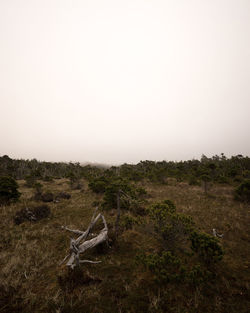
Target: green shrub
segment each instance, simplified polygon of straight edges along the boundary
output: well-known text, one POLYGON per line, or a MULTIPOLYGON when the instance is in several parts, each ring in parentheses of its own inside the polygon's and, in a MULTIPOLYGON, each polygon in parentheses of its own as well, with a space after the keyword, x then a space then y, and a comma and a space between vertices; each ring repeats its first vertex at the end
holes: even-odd
POLYGON ((194 176, 190 176, 188 180, 189 185, 192 185, 190 186, 195 185, 199 185, 199 180, 194 176))
POLYGON ((137 198, 135 199, 130 199, 127 203, 126 209, 133 213, 133 214, 137 215, 142 216, 146 215, 147 211, 145 208, 145 201, 137 198))
POLYGON ((33 175, 27 175, 25 178, 25 183, 26 181, 25 185, 30 188, 33 188, 37 182, 37 178, 33 175))
POLYGON ((201 264, 196 264, 188 271, 186 271, 185 276, 185 281, 190 284, 196 286, 200 284, 204 283, 211 279, 213 277, 213 273, 202 267, 201 264))
POLYGON ((206 192, 207 194, 208 188, 208 184, 211 180, 211 177, 207 174, 202 174, 200 178, 202 182, 205 194, 206 192))
POLYGON ((18 191, 18 185, 16 181, 11 177, 6 176, 2 176, 1 178, 0 176, 0 204, 8 204, 11 202, 16 202, 19 198, 21 194, 18 191))
POLYGON ((126 215, 122 217, 121 225, 125 230, 132 229, 134 225, 135 225, 139 223, 138 219, 130 215, 126 215))
POLYGON ((158 224, 163 224, 168 216, 168 214, 175 213, 176 209, 175 204, 170 200, 164 200, 164 201, 153 204, 151 208, 149 210, 149 214, 152 219, 158 224))
POLYGON ((33 185, 33 186, 35 190, 34 199, 36 201, 40 201, 42 197, 42 189, 43 185, 41 183, 37 182, 33 185))
POLYGON ((190 266, 186 261, 185 265, 183 259, 169 251, 163 251, 162 253, 154 254, 149 254, 147 255, 144 253, 137 255, 136 260, 139 263, 144 265, 154 276, 158 283, 162 284, 164 283, 179 282, 184 283, 195 286, 205 283, 214 277, 213 273, 206 269, 200 263, 190 266))
POLYGON ((93 192, 97 193, 104 194, 102 205, 103 209, 113 209, 117 207, 117 197, 118 191, 120 194, 120 205, 121 209, 130 210, 137 214, 142 215, 146 213, 142 205, 142 201, 139 201, 139 198, 143 198, 147 193, 144 188, 138 188, 130 183, 125 179, 120 176, 114 176, 110 175, 108 176, 103 176, 96 178, 92 179, 89 183, 89 187, 93 192))
POLYGON ((43 181, 48 182, 53 182, 53 177, 51 176, 46 175, 45 177, 44 175, 43 181))
POLYGON ((138 196, 147 196, 147 192, 145 188, 139 187, 137 189, 136 187, 136 192, 138 196))
POLYGON ((33 185, 33 186, 35 190, 35 192, 41 194, 42 192, 43 185, 41 183, 37 182, 33 185))
POLYGON ((184 240, 187 235, 192 229, 193 222, 191 217, 180 213, 176 213, 176 209, 174 204, 171 200, 167 200, 154 204, 149 210, 149 214, 151 218, 154 223, 155 233, 160 236, 162 240, 163 247, 168 250, 175 250, 184 240))
POLYGON ((235 199, 244 202, 250 202, 250 180, 247 180, 239 185, 235 191, 235 199))
POLYGON ((123 179, 120 177, 114 177, 108 184, 105 189, 102 207, 106 209, 113 209, 117 207, 117 197, 118 191, 120 194, 120 205, 121 209, 125 209, 129 210, 130 206, 133 201, 133 200, 137 199, 136 193, 136 189, 127 181, 123 179))
POLYGON ((191 217, 183 214, 177 213, 174 203, 170 200, 166 200, 155 204, 149 209, 149 215, 154 224, 155 234, 161 239, 162 243, 158 253, 148 254, 143 253, 136 259, 151 271, 159 283, 180 282, 195 286, 206 282, 213 277, 215 268, 216 267, 208 266, 222 259, 223 253, 222 249, 218 242, 218 239, 210 235, 203 233, 199 233, 194 230, 194 224, 191 217), (197 263, 197 255, 203 260, 202 264, 197 263))
POLYGON ((193 231, 190 236, 192 250, 197 253, 206 264, 212 264, 216 262, 221 260, 223 256, 223 252, 222 248, 219 243, 217 238, 216 238, 211 235, 204 233, 199 233, 195 231, 193 231))
POLYGON ((71 188, 71 189, 76 190, 76 189, 80 190, 83 187, 80 181, 80 175, 75 173, 72 171, 70 171, 67 175, 68 180, 69 178, 69 184, 71 188))
POLYGON ((102 176, 97 178, 92 179, 89 183, 89 187, 93 192, 98 193, 104 193, 109 183, 109 181, 106 177, 102 176))
POLYGON ((185 268, 182 264, 181 259, 174 255, 169 251, 165 251, 160 254, 151 254, 147 255, 143 254, 137 256, 137 260, 153 273, 156 279, 160 283, 166 283, 175 281, 183 281, 185 276, 185 268))
POLYGON ((223 175, 219 175, 216 180, 218 183, 223 184, 229 184, 230 182, 229 178, 223 175))

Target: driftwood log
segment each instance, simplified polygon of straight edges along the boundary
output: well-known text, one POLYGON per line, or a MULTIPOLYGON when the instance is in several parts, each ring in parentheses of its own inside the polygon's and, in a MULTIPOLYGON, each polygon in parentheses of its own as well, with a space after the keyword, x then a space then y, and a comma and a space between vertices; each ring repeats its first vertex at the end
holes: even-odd
POLYGON ((81 263, 92 263, 94 264, 102 262, 101 261, 80 260, 80 254, 85 252, 86 250, 94 247, 108 240, 108 229, 106 221, 103 215, 100 213, 96 216, 98 208, 97 208, 94 213, 92 217, 91 221, 86 231, 74 230, 64 226, 61 228, 76 234, 80 236, 76 239, 71 239, 70 244, 70 252, 63 260, 60 265, 67 261, 66 265, 73 269, 76 265, 77 266, 81 263), (103 219, 102 220, 104 227, 97 236, 91 239, 86 240, 92 229, 99 219, 103 219))

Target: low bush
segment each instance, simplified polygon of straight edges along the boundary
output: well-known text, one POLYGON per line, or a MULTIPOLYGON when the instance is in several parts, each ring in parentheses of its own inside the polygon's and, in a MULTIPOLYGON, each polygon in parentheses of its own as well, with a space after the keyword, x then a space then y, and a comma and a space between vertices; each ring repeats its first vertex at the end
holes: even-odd
POLYGON ((207 264, 212 264, 216 262, 221 260, 223 256, 223 251, 219 243, 217 238, 216 238, 211 235, 204 233, 198 233, 197 231, 193 231, 190 236, 192 250, 198 254, 203 261, 207 264))
POLYGON ((137 257, 138 262, 139 261, 148 269, 155 275, 156 280, 160 283, 166 283, 175 281, 183 281, 185 274, 185 269, 182 264, 181 260, 170 251, 164 251, 159 254, 151 254, 147 255, 143 254, 137 257))
POLYGON ((164 248, 168 250, 174 250, 179 247, 182 242, 185 243, 185 239, 192 229, 193 222, 191 217, 180 213, 176 213, 176 208, 174 204, 171 200, 167 200, 154 204, 149 210, 149 214, 154 224, 155 232, 161 238, 162 242, 164 248))
POLYGON ((67 176, 68 179, 69 177, 69 184, 72 190, 78 190, 82 189, 83 186, 81 182, 80 183, 80 178, 79 174, 77 174, 73 172, 69 172, 67 176))
POLYGON ((235 198, 236 200, 249 203, 250 201, 250 180, 246 180, 248 181, 245 181, 238 186, 235 191, 235 198))
POLYGON ((25 186, 31 188, 33 188, 37 182, 37 180, 36 176, 32 175, 27 175, 25 178, 25 186))
POLYGON ((136 190, 130 183, 125 180, 119 177, 114 177, 109 183, 106 187, 105 189, 102 206, 105 209, 113 209, 117 207, 117 195, 119 191, 120 197, 120 205, 122 209, 126 209, 129 210, 130 204, 131 201, 137 198, 136 195, 136 190))
POLYGON ((104 193, 108 184, 109 184, 109 180, 106 177, 102 176, 97 178, 92 179, 89 183, 89 187, 93 192, 98 193, 104 193))
POLYGON ((143 204, 143 198, 147 195, 147 191, 141 187, 138 188, 130 183, 129 181, 124 178, 120 176, 115 176, 109 175, 111 176, 103 176, 96 178, 92 179, 89 184, 89 188, 95 193, 104 194, 103 199, 101 205, 103 209, 115 209, 117 206, 117 198, 118 192, 120 199, 120 205, 121 209, 129 210, 139 215, 143 215, 146 213, 143 204))
POLYGON ((188 179, 188 181, 189 185, 194 186, 195 185, 199 185, 200 183, 198 179, 194 176, 190 176, 188 179))
POLYGON ((47 175, 43 177, 43 181, 48 182, 53 182, 53 178, 54 177, 50 176, 47 175))
POLYGON ((134 217, 131 215, 125 215, 122 217, 121 224, 122 228, 126 229, 124 230, 132 229, 134 225, 140 224, 139 223, 138 219, 134 217))
POLYGON ((193 285, 197 285, 207 281, 214 275, 215 267, 210 266, 223 258, 223 251, 218 241, 218 239, 210 235, 196 231, 191 217, 176 212, 176 208, 173 202, 168 200, 153 204, 149 210, 149 215, 154 226, 155 236, 159 238, 161 243, 157 253, 147 254, 143 253, 136 258, 153 273, 158 282, 162 283, 177 282, 181 282, 193 285), (202 263, 196 263, 200 257, 202 263))
POLYGON ((200 264, 191 265, 189 261, 184 263, 183 258, 175 255, 170 251, 164 251, 160 253, 148 254, 143 253, 137 256, 136 259, 137 262, 144 265, 154 276, 157 282, 161 284, 181 282, 182 284, 186 284, 197 287, 199 285, 207 282, 213 278, 214 274, 205 267, 200 264))
POLYGON ((53 202, 54 198, 54 197, 53 193, 49 192, 45 192, 47 193, 43 193, 41 196, 41 201, 46 202, 53 202))
POLYGON ((211 280, 213 277, 214 276, 212 272, 211 272, 205 268, 200 264, 196 264, 188 271, 186 271, 185 276, 185 282, 196 287, 196 286, 200 284, 205 283, 209 280, 211 280))
POLYGON ((1 178, 0 176, 0 205, 3 204, 8 204, 11 202, 16 202, 19 198, 21 194, 18 190, 18 185, 16 181, 11 177, 6 176, 2 176, 1 178))
POLYGON ((33 186, 37 194, 38 193, 42 193, 42 191, 43 185, 41 183, 37 182, 33 185, 33 186))
POLYGON ((141 187, 137 187, 139 188, 136 188, 136 192, 139 197, 143 197, 148 195, 148 194, 145 188, 141 187))
POLYGON ((22 223, 27 220, 35 222, 40 220, 49 216, 51 212, 49 207, 46 205, 41 205, 43 206, 39 206, 32 208, 24 208, 17 212, 14 218, 14 222, 17 226, 18 225, 22 223))
POLYGON ((55 200, 67 199, 67 200, 71 198, 71 195, 69 193, 63 192, 58 193, 55 197, 55 200))

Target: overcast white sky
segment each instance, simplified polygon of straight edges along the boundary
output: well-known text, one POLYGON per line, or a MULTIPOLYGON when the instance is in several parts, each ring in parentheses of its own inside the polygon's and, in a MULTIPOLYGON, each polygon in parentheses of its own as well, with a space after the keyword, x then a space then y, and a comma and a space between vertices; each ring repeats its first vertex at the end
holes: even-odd
POLYGON ((147 159, 156 160, 176 160, 198 158, 204 153, 209 156, 223 152, 228 156, 237 154, 250 155, 250 0, 244 0, 52 0, 0 0, 0 155, 8 154, 11 158, 34 158, 51 161, 86 161, 111 163, 136 162, 147 159))

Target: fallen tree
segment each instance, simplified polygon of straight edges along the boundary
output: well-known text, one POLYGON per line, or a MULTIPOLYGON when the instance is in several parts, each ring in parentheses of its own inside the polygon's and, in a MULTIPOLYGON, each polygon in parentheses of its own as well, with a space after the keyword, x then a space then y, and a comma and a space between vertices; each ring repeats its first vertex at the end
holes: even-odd
POLYGON ((70 239, 70 252, 63 260, 60 265, 67 261, 66 265, 73 269, 76 265, 77 266, 81 263, 92 263, 94 264, 99 263, 102 261, 80 260, 80 254, 85 252, 86 250, 94 247, 104 242, 107 242, 108 238, 108 229, 106 221, 103 215, 100 213, 96 216, 98 208, 97 208, 94 213, 92 217, 91 221, 86 231, 74 230, 64 226, 61 228, 81 236, 76 239, 70 239), (97 236, 91 239, 86 240, 92 229, 99 219, 103 219, 102 220, 104 227, 97 236))

